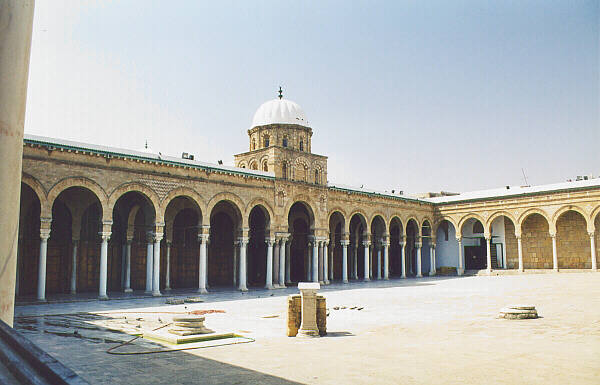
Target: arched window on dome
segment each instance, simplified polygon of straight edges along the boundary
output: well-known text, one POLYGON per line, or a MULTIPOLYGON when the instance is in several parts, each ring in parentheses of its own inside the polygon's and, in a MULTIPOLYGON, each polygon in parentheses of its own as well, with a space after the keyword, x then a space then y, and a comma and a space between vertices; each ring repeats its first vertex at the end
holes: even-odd
POLYGON ((263 163, 262 169, 264 170, 262 171, 268 172, 268 164, 266 160, 263 163))
POLYGON ((315 170, 315 184, 319 184, 320 182, 319 175, 320 177, 319 173, 319 170, 315 170))
POLYGON ((283 179, 287 179, 287 163, 283 163, 282 168, 282 177, 283 179))
POLYGON ((282 143, 283 147, 287 147, 288 145, 288 138, 286 137, 284 137, 282 141, 282 143))
POLYGON ((251 150, 255 150, 256 148, 256 140, 254 139, 252 139, 251 150))
POLYGON ((303 141, 301 138, 299 145, 299 149, 300 151, 304 151, 304 148, 303 141))
POLYGON ((258 166, 256 162, 254 160, 252 163, 251 161, 249 168, 250 166, 250 169, 254 170, 258 170, 258 166))
POLYGON ((270 143, 270 137, 267 135, 265 135, 264 138, 264 148, 269 147, 270 143))

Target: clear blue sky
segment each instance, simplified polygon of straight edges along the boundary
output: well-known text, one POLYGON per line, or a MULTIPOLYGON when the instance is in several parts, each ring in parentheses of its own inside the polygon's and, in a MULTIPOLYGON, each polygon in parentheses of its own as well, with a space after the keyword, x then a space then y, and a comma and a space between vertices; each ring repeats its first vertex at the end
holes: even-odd
POLYGON ((381 189, 415 192, 438 190, 464 191, 524 183, 520 168, 524 168, 530 184, 560 182, 580 174, 600 174, 599 1, 216 1, 107 1, 37 0, 36 5, 25 132, 140 150, 146 139, 155 151, 179 156, 184 150, 205 161, 233 164, 233 154, 248 150, 247 130, 258 105, 275 97, 279 84, 284 87, 284 96, 303 106, 313 130, 313 152, 329 156, 329 181, 381 189))

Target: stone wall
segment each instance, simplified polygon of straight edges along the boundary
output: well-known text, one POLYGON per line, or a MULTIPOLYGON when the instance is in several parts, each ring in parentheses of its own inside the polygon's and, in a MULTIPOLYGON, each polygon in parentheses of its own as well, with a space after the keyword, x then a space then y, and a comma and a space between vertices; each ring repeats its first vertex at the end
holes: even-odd
POLYGON ((523 264, 525 269, 553 269, 552 250, 552 242, 549 233, 549 227, 548 223, 544 217, 538 214, 533 214, 526 218, 522 225, 522 237, 523 259, 523 264))
POLYGON ((504 222, 505 230, 505 248, 507 268, 510 269, 518 269, 518 243, 515 234, 515 227, 512 221, 505 218, 504 222))
POLYGON ((591 269, 591 253, 589 237, 585 220, 578 212, 572 211, 567 211, 558 218, 557 225, 557 238, 556 236, 557 247, 558 265, 559 269, 567 269, 571 268, 578 269, 591 269))

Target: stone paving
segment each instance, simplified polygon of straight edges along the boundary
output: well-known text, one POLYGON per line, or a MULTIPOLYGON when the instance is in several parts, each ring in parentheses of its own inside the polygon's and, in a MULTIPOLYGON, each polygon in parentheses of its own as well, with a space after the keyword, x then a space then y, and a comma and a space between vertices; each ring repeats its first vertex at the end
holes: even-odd
MULTIPOLYGON (((344 383, 377 384, 598 384, 600 374, 600 273, 566 273, 432 278, 363 282, 344 285, 338 283, 324 287, 320 292, 326 297, 330 315, 327 321, 328 336, 320 338, 286 338, 285 308, 288 294, 297 293, 297 289, 253 290, 247 293, 219 291, 203 296, 204 302, 180 305, 165 305, 165 297, 17 306, 16 327, 32 340, 92 383, 141 384, 153 383, 252 384, 339 384, 344 383), (234 332, 253 338, 256 342, 176 352, 140 355, 110 355, 105 351, 131 336, 104 328, 126 319, 145 328, 168 322, 173 313, 208 309, 222 310, 226 312, 206 315, 206 327, 234 332), (512 304, 530 304, 535 306, 541 318, 526 320, 497 319, 500 309, 512 304), (77 339, 71 337, 75 328, 80 335, 77 339), (84 328, 75 327, 79 321, 85 322, 84 328), (73 325, 64 325, 65 320, 72 320, 73 325)), ((160 348, 156 343, 140 340, 121 351, 146 350, 160 348)), ((196 293, 177 292, 182 297, 196 293)))

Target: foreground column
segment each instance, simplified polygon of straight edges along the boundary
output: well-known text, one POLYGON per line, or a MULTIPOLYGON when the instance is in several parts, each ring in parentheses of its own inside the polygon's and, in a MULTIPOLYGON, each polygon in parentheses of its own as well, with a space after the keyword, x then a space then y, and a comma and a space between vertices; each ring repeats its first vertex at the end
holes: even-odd
POLYGON ((518 246, 518 271, 523 272, 524 270, 523 261, 522 242, 520 234, 519 236, 515 237, 517 238, 518 246))
POLYGON ((297 336, 318 337, 319 335, 316 316, 317 310, 317 304, 316 295, 317 291, 320 287, 319 283, 308 283, 302 282, 298 284, 298 289, 300 290, 302 299, 301 316, 301 327, 297 336))
POLYGON ((328 241, 323 242, 323 272, 324 276, 323 279, 325 284, 329 284, 330 283, 329 278, 329 258, 328 241))
POLYGON ((273 264, 272 273, 274 285, 275 288, 280 288, 281 286, 279 280, 280 261, 281 251, 281 237, 277 236, 275 243, 274 252, 273 264))
POLYGON ((160 282, 160 243, 163 237, 163 233, 156 233, 155 235, 153 251, 154 251, 153 260, 154 267, 153 268, 153 289, 152 296, 161 296, 160 287, 159 288, 160 282))
POLYGON ((369 276, 370 272, 369 255, 369 247, 371 243, 370 241, 365 241, 364 244, 364 281, 370 281, 370 277, 369 276))
POLYGON ((318 242, 315 240, 313 244, 313 248, 312 269, 311 267, 312 275, 312 281, 318 283, 319 281, 319 276, 318 261, 319 257, 318 248, 318 242))
POLYGON ((435 243, 430 243, 430 270, 429 275, 431 276, 435 276, 436 274, 436 265, 435 246, 436 246, 435 243))
POLYGON ((421 252, 422 244, 421 242, 417 242, 416 241, 415 246, 417 249, 417 270, 416 277, 422 277, 422 265, 421 256, 422 258, 421 252))
POLYGON ((132 238, 127 237, 126 252, 126 257, 125 266, 126 264, 125 273, 125 287, 124 292, 132 292, 132 290, 130 286, 131 278, 131 254, 132 238))
POLYGON ((286 258, 286 252, 287 250, 286 245, 287 239, 282 237, 281 242, 280 252, 279 259, 279 283, 281 288, 286 288, 285 281, 286 258))
POLYGON ((99 299, 108 299, 107 292, 107 279, 108 241, 111 235, 111 232, 99 232, 102 239, 101 247, 100 260, 100 267, 99 290, 99 299))
POLYGON ((147 246, 146 269, 146 286, 145 293, 149 294, 152 292, 153 276, 153 238, 151 233, 147 233, 147 246))
POLYGON ((40 301, 45 301, 46 273, 47 247, 47 242, 49 238, 50 234, 50 230, 42 229, 40 232, 40 249, 39 254, 38 277, 38 282, 37 299, 40 301))
POLYGON ((387 240, 383 245, 384 249, 384 280, 389 280, 389 248, 390 244, 387 240))
POLYGON ((591 253, 591 268, 594 272, 595 271, 597 270, 596 253, 595 240, 595 236, 594 232, 589 232, 590 239, 591 253))
POLYGON ((22 168, 23 134, 31 40, 34 5, 34 0, 1 0, 0 5, 0 185, 2 189, 0 196, 0 319, 12 327, 14 314, 15 283, 17 263, 17 252, 22 168))
POLYGON ((198 234, 198 240, 200 244, 199 267, 199 284, 198 293, 204 294, 208 292, 207 289, 207 246, 209 235, 207 234, 198 234))
POLYGON ((487 269, 486 269, 488 274, 490 274, 492 270, 491 257, 491 237, 487 236, 489 237, 484 238, 486 239, 486 255, 487 269))
POLYGON ((400 244, 401 250, 401 270, 402 274, 401 276, 402 278, 406 278, 406 265, 405 248, 406 242, 402 241, 398 244, 400 244))
POLYGON ((324 243, 323 241, 319 241, 319 245, 318 250, 319 254, 318 255, 319 277, 319 281, 320 285, 324 285, 324 243))
POLYGON ((553 267, 554 271, 558 272, 559 268, 558 267, 558 259, 557 252, 556 239, 556 235, 555 233, 551 233, 550 235, 552 239, 553 262, 553 267))
POLYGON ((273 247, 275 243, 272 239, 268 238, 264 241, 267 243, 267 249, 266 272, 266 276, 265 289, 273 289, 273 247))
POLYGON ((286 243, 286 247, 285 268, 285 280, 286 284, 291 284, 291 264, 290 260, 291 256, 290 252, 291 248, 291 240, 289 237, 286 243))
POLYGON ((464 273, 463 256, 462 237, 458 238, 456 238, 458 243, 458 265, 457 274, 461 277, 464 273))
POLYGON ((166 261, 165 282, 165 291, 169 291, 171 290, 170 285, 170 255, 172 242, 168 241, 166 243, 167 248, 166 249, 166 261))
POLYGON ((76 294, 77 272, 77 258, 78 240, 73 240, 72 249, 72 267, 70 285, 70 290, 71 294, 76 294))
POLYGON ((246 254, 247 250, 248 238, 240 238, 239 242, 240 246, 240 258, 239 279, 239 290, 244 292, 248 290, 246 282, 247 281, 246 276, 246 254))
POLYGON ((342 249, 342 277, 343 283, 348 283, 348 256, 347 249, 349 244, 349 240, 343 240, 341 241, 342 249))

